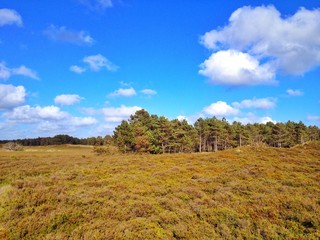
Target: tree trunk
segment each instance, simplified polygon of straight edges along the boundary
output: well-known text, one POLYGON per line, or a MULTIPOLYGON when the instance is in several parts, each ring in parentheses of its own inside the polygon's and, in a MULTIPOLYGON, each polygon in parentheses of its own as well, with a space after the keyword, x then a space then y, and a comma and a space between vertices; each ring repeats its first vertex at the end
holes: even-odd
POLYGON ((217 136, 215 136, 214 139, 214 152, 217 152, 218 151, 217 142, 217 136))

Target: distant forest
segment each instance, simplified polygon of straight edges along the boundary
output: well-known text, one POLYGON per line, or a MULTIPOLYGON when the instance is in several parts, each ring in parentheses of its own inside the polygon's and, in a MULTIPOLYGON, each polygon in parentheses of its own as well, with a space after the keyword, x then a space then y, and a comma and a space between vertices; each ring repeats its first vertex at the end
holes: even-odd
MULTIPOLYGON (((120 151, 125 153, 132 152, 163 153, 194 152, 209 152, 223 150, 240 146, 249 145, 253 146, 262 145, 266 145, 274 147, 289 147, 309 141, 316 140, 320 140, 320 129, 316 126, 307 126, 301 121, 297 123, 290 121, 283 123, 277 123, 269 122, 265 124, 254 123, 245 125, 235 121, 230 124, 225 118, 220 120, 215 117, 209 118, 199 118, 192 126, 185 120, 169 120, 164 116, 151 115, 145 110, 139 110, 133 115, 131 115, 129 120, 124 120, 115 128, 113 136, 108 135, 104 137, 100 136, 80 139, 65 135, 57 135, 53 137, 41 137, 33 139, 19 139, 14 141, 25 146, 38 146, 68 144, 96 145, 100 146, 105 145, 113 145, 118 147, 120 151)), ((0 143, 5 143, 9 141, 3 140, 0 143)))

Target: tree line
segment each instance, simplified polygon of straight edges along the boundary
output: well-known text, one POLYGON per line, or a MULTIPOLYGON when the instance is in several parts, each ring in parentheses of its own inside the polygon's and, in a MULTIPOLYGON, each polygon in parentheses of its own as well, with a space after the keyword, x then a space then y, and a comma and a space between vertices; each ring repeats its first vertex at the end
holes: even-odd
POLYGON ((104 138, 100 136, 96 137, 82 138, 78 138, 67 135, 60 134, 53 137, 42 137, 34 138, 18 139, 13 141, 9 140, 2 140, 1 139, 0 144, 4 144, 10 142, 14 142, 20 144, 24 146, 38 146, 57 145, 69 144, 78 145, 104 145, 109 143, 111 137, 109 136, 104 137, 104 138))
POLYGON ((161 153, 194 152, 207 152, 223 150, 240 146, 249 145, 268 145, 274 147, 289 147, 312 140, 320 140, 320 129, 316 126, 307 126, 301 121, 297 123, 290 121, 283 123, 277 123, 269 122, 265 124, 261 124, 257 123, 244 125, 236 121, 230 124, 225 118, 219 119, 215 117, 209 118, 200 118, 192 125, 185 120, 180 121, 176 119, 170 120, 162 116, 150 115, 146 110, 139 110, 126 121, 122 121, 120 125, 115 129, 113 137, 114 142, 122 152, 138 152, 161 153))
MULTIPOLYGON (((307 126, 301 121, 297 123, 292 121, 284 123, 277 123, 269 122, 265 124, 254 123, 245 125, 236 121, 229 123, 225 118, 219 119, 215 117, 209 118, 200 118, 192 125, 185 120, 170 120, 163 116, 151 115, 144 109, 138 111, 127 120, 124 120, 115 128, 113 136, 107 135, 104 137, 75 138, 68 135, 57 135, 53 137, 42 137, 30 139, 20 139, 13 141, 25 146, 39 146, 69 144, 93 145, 97 146, 108 145, 115 145, 122 153, 137 152, 144 152, 156 154, 161 153, 196 152, 209 152, 223 150, 246 145, 266 145, 274 147, 290 147, 312 140, 320 140, 320 129, 316 126, 307 126)), ((0 144, 6 143, 10 141, 2 140, 0 144)))

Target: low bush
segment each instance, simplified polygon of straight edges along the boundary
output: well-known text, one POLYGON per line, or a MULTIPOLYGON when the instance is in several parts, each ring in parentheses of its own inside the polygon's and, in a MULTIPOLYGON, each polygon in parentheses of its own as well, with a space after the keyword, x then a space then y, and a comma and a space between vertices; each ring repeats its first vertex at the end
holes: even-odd
POLYGON ((15 142, 9 142, 3 145, 4 150, 5 149, 11 151, 21 151, 23 150, 23 146, 15 142))
POLYGON ((118 151, 117 147, 109 146, 96 146, 93 148, 93 152, 98 155, 103 155, 114 154, 118 153, 118 151))

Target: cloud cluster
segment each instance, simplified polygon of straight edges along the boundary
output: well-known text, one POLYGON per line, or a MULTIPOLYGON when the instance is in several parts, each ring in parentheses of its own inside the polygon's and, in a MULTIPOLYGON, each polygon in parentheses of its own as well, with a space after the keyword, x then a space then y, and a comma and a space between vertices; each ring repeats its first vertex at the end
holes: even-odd
POLYGON ((204 34, 201 39, 202 44, 214 52, 201 66, 199 73, 208 77, 211 83, 217 84, 236 85, 274 84, 276 81, 276 74, 280 72, 293 75, 302 74, 320 65, 320 9, 310 10, 302 8, 297 11, 294 15, 283 18, 280 13, 275 7, 271 6, 251 7, 247 6, 238 9, 230 16, 228 24, 222 28, 213 30, 204 34))
POLYGON ((258 123, 277 122, 268 116, 264 116, 260 117, 251 112, 242 112, 248 110, 266 110, 274 108, 276 104, 277 99, 273 98, 254 98, 252 99, 245 99, 239 102, 233 102, 231 105, 226 102, 222 101, 218 101, 211 104, 203 108, 202 112, 190 117, 179 116, 180 119, 186 119, 192 123, 200 117, 204 118, 206 116, 222 118, 223 117, 227 118, 230 121, 238 121, 244 124, 251 123, 258 123))
POLYGON ((41 107, 40 106, 32 107, 28 105, 18 107, 14 108, 11 112, 7 112, 3 114, 4 118, 15 122, 19 122, 28 123, 37 122, 40 120, 61 120, 67 118, 68 114, 66 112, 62 112, 59 108, 55 106, 51 106, 41 107))
POLYGON ((137 111, 142 109, 141 107, 137 106, 128 107, 124 105, 121 105, 121 106, 117 108, 111 107, 103 108, 102 111, 104 115, 106 123, 107 122, 114 122, 119 123, 123 120, 125 120, 129 119, 130 115, 132 115, 137 111))
MULTIPOLYGON (((5 125, 10 126, 19 126, 19 124, 26 124, 30 127, 33 128, 32 132, 45 136, 58 134, 65 133, 71 133, 75 131, 79 128, 86 126, 92 126, 97 124, 97 119, 90 117, 77 117, 73 116, 66 112, 62 111, 59 107, 55 106, 43 106, 45 107, 37 106, 33 107, 29 105, 24 105, 15 108, 2 114, 2 118, 6 120, 5 125)), ((29 134, 25 137, 30 137, 30 132, 29 134)))
POLYGON ((25 103, 26 93, 26 91, 24 87, 22 86, 16 86, 10 85, 0 84, 0 110, 3 109, 11 109, 15 107, 19 106, 25 103))
POLYGON ((82 111, 85 114, 89 115, 93 115, 97 117, 102 116, 103 120, 102 118, 99 122, 98 126, 96 126, 94 131, 95 135, 108 134, 112 134, 114 130, 123 120, 127 120, 129 119, 131 115, 135 114, 135 112, 142 109, 142 107, 138 106, 127 106, 122 104, 118 107, 108 107, 96 109, 97 108, 83 108, 82 111))
POLYGON ((23 65, 17 68, 8 68, 5 62, 0 62, 0 79, 6 80, 10 78, 11 76, 15 75, 19 75, 27 77, 34 79, 39 80, 39 78, 36 72, 30 69, 23 65))
POLYGON ((19 13, 12 9, 8 9, 4 8, 2 9, 0 9, 0 26, 9 25, 13 25, 22 26, 23 24, 22 19, 19 13))
POLYGON ((45 35, 51 39, 55 41, 67 42, 77 44, 82 44, 91 45, 94 43, 94 39, 87 33, 84 31, 79 31, 69 30, 64 26, 59 27, 54 25, 50 25, 44 32, 45 35))
POLYGON ((230 105, 223 101, 218 101, 214 103, 211 104, 203 109, 203 113, 214 116, 219 117, 226 117, 232 115, 237 115, 241 113, 239 109, 256 109, 265 110, 270 109, 275 107, 277 98, 254 98, 252 99, 245 99, 239 102, 234 102, 230 105))
POLYGON ((104 68, 108 70, 109 71, 117 71, 119 67, 111 62, 107 58, 100 54, 96 54, 98 55, 92 55, 84 57, 82 61, 87 65, 86 67, 82 67, 75 65, 70 66, 70 71, 72 71, 78 74, 80 74, 86 71, 89 69, 92 71, 97 72, 104 68))

